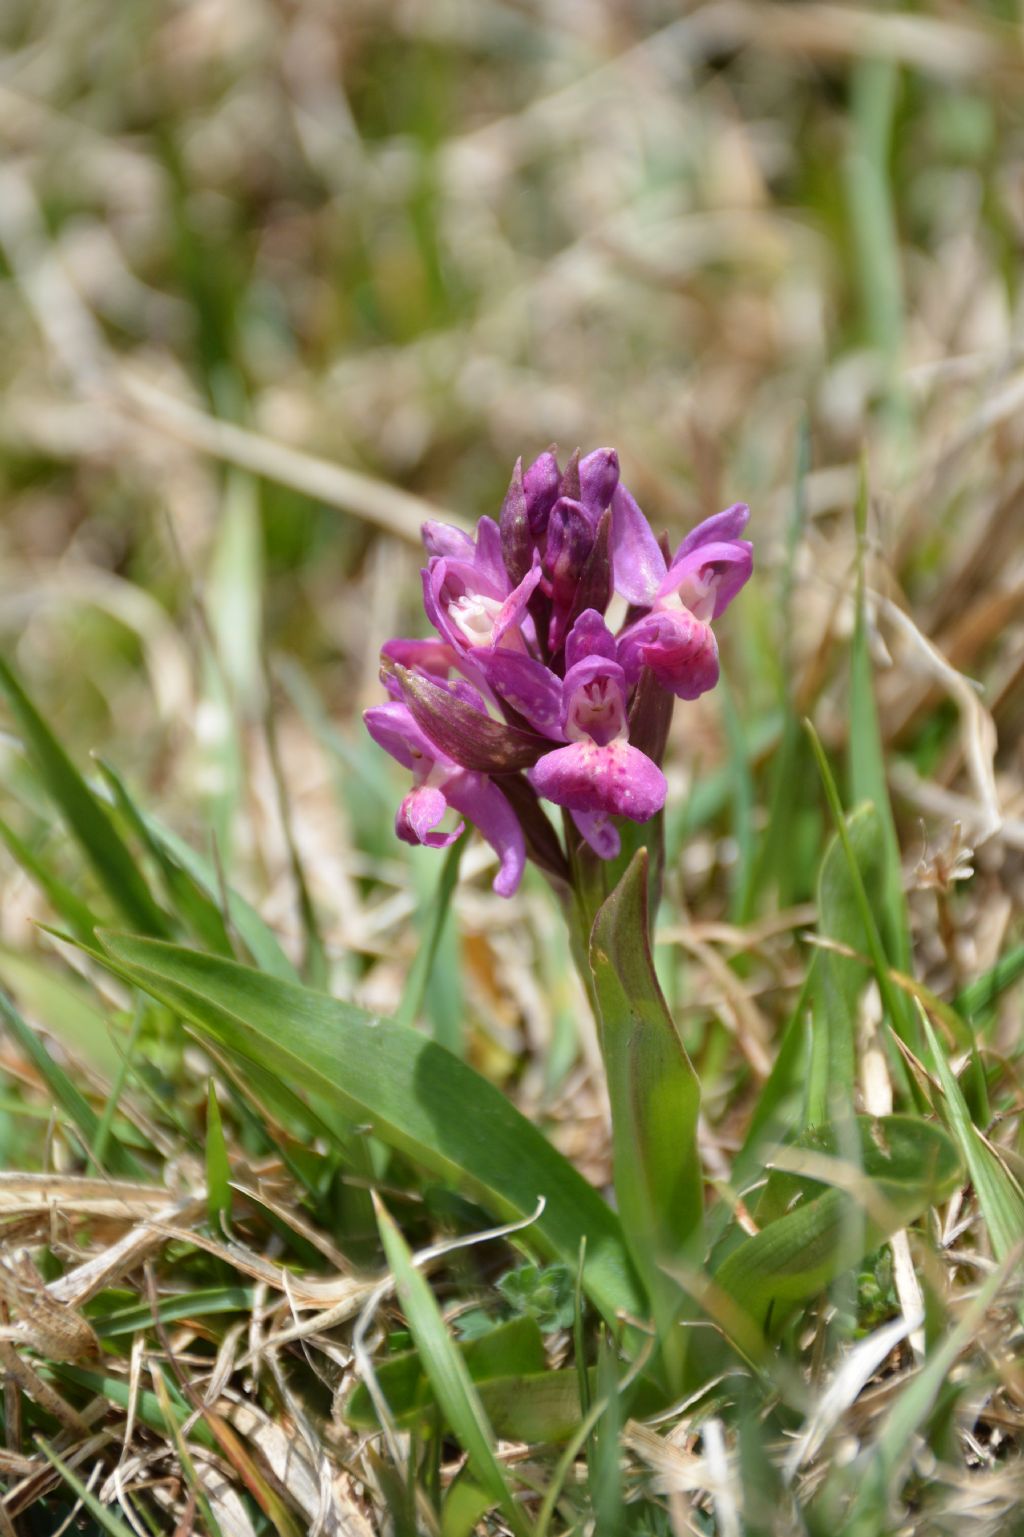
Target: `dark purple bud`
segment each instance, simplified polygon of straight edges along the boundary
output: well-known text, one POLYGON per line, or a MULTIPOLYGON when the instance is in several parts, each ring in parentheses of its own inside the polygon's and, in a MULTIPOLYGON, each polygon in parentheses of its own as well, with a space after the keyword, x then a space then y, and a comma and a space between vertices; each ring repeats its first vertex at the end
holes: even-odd
POLYGON ((534 539, 542 538, 546 530, 550 513, 557 498, 561 476, 554 450, 550 448, 540 455, 526 470, 523 476, 523 483, 528 521, 534 539))
POLYGON ((579 582, 594 542, 594 531, 585 510, 580 503, 562 496, 555 504, 549 522, 545 566, 555 610, 568 614, 573 605, 579 582))
POLYGON ((501 510, 500 527, 502 558, 511 586, 517 587, 531 567, 533 545, 528 516, 521 457, 516 462, 511 481, 501 510))
POLYGON ((619 480, 619 460, 616 450, 607 447, 596 450, 579 461, 580 501, 595 520, 609 507, 619 480))
POLYGON ((448 685, 384 660, 384 666, 398 682, 404 700, 418 726, 446 755, 463 768, 485 774, 505 774, 531 766, 551 747, 550 741, 533 733, 495 720, 448 685))
POLYGON ((613 588, 613 573, 610 546, 611 513, 606 510, 601 516, 585 563, 578 582, 569 619, 570 624, 580 615, 588 610, 594 610, 603 615, 611 599, 613 588))
POLYGON ((580 451, 578 447, 573 453, 562 475, 559 487, 559 497, 579 501, 581 493, 580 468, 580 451))

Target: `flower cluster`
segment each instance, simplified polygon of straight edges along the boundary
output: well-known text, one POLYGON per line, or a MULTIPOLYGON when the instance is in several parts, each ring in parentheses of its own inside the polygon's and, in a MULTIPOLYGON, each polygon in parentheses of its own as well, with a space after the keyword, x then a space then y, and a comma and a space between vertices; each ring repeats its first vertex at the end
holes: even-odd
POLYGON ((372 738, 414 774, 414 785, 397 812, 396 831, 405 841, 443 848, 457 838, 464 824, 443 832, 440 825, 449 808, 473 822, 500 857, 494 889, 507 897, 519 884, 527 853, 550 869, 561 858, 554 833, 537 798, 567 809, 581 838, 602 858, 614 858, 621 844, 612 816, 645 822, 663 807, 667 785, 660 766, 673 696, 692 701, 718 681, 718 653, 712 625, 751 574, 752 550, 741 536, 749 514, 738 504, 698 525, 671 556, 620 479, 618 455, 604 447, 560 469, 553 450, 543 454, 524 471, 518 462, 498 522, 482 516, 474 535, 435 522, 424 525, 423 603, 436 637, 391 640, 382 651, 382 677, 391 699, 364 714, 372 738), (624 622, 614 635, 603 617, 616 593, 626 606, 624 622))

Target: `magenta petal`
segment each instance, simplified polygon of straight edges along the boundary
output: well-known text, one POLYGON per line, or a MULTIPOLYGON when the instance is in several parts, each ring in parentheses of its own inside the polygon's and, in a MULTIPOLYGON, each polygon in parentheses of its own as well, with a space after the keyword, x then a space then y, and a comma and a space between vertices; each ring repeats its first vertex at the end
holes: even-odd
POLYGON ((431 740, 417 723, 407 705, 403 703, 395 702, 372 707, 364 712, 364 723, 372 739, 403 766, 414 771, 426 771, 435 762, 446 764, 453 762, 431 740))
POLYGON ((718 618, 751 576, 753 555, 751 543, 742 539, 701 544, 676 557, 660 585, 656 598, 661 599, 685 587, 688 577, 700 582, 705 572, 714 580, 714 604, 710 618, 718 618))
POLYGON ((518 627, 524 619, 529 600, 542 578, 542 570, 539 563, 535 563, 514 590, 505 600, 495 620, 493 634, 493 645, 497 648, 508 630, 518 627))
POLYGON ((448 804, 472 822, 499 856, 500 868, 493 882, 494 891, 505 898, 511 896, 518 888, 525 865, 525 840, 519 821, 507 799, 491 780, 482 775, 473 773, 458 773, 444 785, 448 804))
POLYGON ((507 592, 509 584, 503 558, 500 529, 498 524, 492 518, 484 516, 478 521, 474 564, 478 571, 488 579, 499 593, 507 592))
POLYGON ((642 753, 620 740, 601 747, 589 740, 574 743, 545 755, 528 773, 528 778, 538 794, 573 811, 621 815, 638 822, 645 822, 663 806, 666 793, 666 781, 660 769, 642 753))
POLYGON ((608 860, 617 857, 621 850, 621 839, 618 831, 606 814, 571 811, 572 821, 587 843, 600 858, 608 860))
POLYGON ((635 606, 649 606, 666 573, 666 562, 648 522, 635 500, 621 483, 616 487, 612 500, 611 544, 615 589, 635 606))
POLYGON ((472 563, 475 555, 475 547, 473 537, 462 529, 433 520, 429 520, 422 525, 422 537, 428 556, 449 558, 472 563))
POLYGON ((462 822, 452 831, 447 833, 433 831, 446 813, 449 803, 440 788, 424 785, 410 791, 402 802, 396 815, 395 829, 399 838, 407 843, 424 845, 435 848, 447 847, 457 839, 465 827, 462 822))
POLYGON ((738 539, 749 521, 749 505, 739 503, 702 521, 685 537, 677 550, 673 559, 674 564, 695 549, 705 544, 726 542, 738 539))
POLYGON ((454 648, 444 641, 432 638, 395 638, 385 643, 381 651, 382 658, 444 678, 450 670, 460 665, 460 659, 454 648))
POLYGON ((656 611, 644 616, 632 625, 619 637, 618 656, 630 685, 636 681, 644 665, 648 666, 658 682, 682 699, 692 700, 714 687, 718 680, 719 670, 717 643, 711 628, 684 609, 656 611))
POLYGON ((541 538, 545 531, 551 510, 558 496, 561 474, 555 455, 550 450, 544 452, 525 470, 523 478, 527 514, 530 528, 535 538, 541 538))
POLYGON ((619 461, 617 451, 606 447, 598 449, 584 457, 579 463, 580 500, 595 522, 610 504, 619 479, 619 461))
POLYGON ((556 740, 562 740, 561 721, 563 690, 562 681, 540 662, 525 653, 503 647, 477 657, 478 665, 491 690, 527 720, 537 731, 556 740))
POLYGON ((596 609, 587 609, 577 618, 566 640, 565 655, 566 672, 570 671, 578 662, 591 655, 601 656, 614 661, 617 653, 615 641, 602 616, 596 609))

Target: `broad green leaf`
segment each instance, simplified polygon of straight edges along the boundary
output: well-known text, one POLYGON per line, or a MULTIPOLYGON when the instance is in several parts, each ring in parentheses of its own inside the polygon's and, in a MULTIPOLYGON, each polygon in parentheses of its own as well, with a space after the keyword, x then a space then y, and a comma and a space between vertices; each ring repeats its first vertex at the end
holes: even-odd
POLYGON ((674 1262, 699 1264, 703 1257, 703 1185, 696 1137, 700 1098, 699 1083, 668 1010, 655 975, 649 939, 646 851, 641 850, 599 911, 593 929, 590 951, 612 1117, 614 1177, 618 1207, 629 1248, 650 1295, 670 1388, 680 1387, 686 1339, 676 1320, 682 1298, 661 1267, 674 1262))
POLYGON ((545 1208, 528 1229, 530 1242, 543 1254, 576 1265, 581 1239, 586 1238, 585 1286, 596 1306, 613 1322, 619 1309, 636 1317, 645 1307, 617 1218, 598 1194, 490 1082, 418 1031, 369 1015, 351 1005, 227 961, 156 941, 107 933, 102 940, 118 971, 181 1014, 200 1036, 235 1058, 241 1069, 252 1061, 292 1090, 304 1089, 357 1123, 370 1123, 375 1135, 426 1170, 463 1187, 503 1221, 532 1216, 542 1195, 545 1208))
MULTIPOLYGON (((528 1318, 516 1318, 470 1340, 454 1342, 478 1391, 484 1392, 489 1380, 534 1379, 548 1369, 543 1340, 536 1322, 528 1318)), ((396 1424, 403 1429, 422 1425, 436 1410, 436 1400, 426 1376, 420 1352, 416 1349, 402 1352, 377 1364, 375 1370, 376 1381, 387 1402, 396 1424)), ((350 1396, 345 1411, 347 1421, 357 1429, 376 1429, 378 1422, 372 1400, 364 1384, 359 1383, 350 1396)))
MULTIPOLYGON (((32 952, 3 947, 0 951, 0 975, 23 1006, 63 1048, 105 1082, 116 1080, 122 1061, 119 1030, 116 1035, 109 1017, 95 1005, 94 998, 70 969, 55 970, 52 956, 41 956, 32 952)), ((87 939, 94 942, 91 932, 87 939)))
POLYGON ((612 1110, 616 1195, 627 1238, 638 1261, 648 1270, 663 1258, 698 1258, 702 1251, 702 1176, 696 1140, 700 1085, 664 1000, 654 970, 648 933, 647 858, 641 850, 596 917, 590 951, 600 1012, 601 1038, 612 1110))
POLYGON ((384 1249, 396 1283, 398 1296, 422 1360, 424 1369, 443 1414, 466 1453, 474 1477, 500 1507, 514 1532, 525 1535, 530 1530, 526 1517, 513 1496, 495 1452, 494 1434, 465 1364, 450 1335, 426 1279, 413 1263, 412 1256, 397 1227, 382 1207, 378 1208, 378 1220, 384 1249))
POLYGON ((951 1193, 963 1172, 956 1150, 942 1129, 913 1117, 893 1116, 877 1119, 857 1117, 856 1163, 843 1155, 847 1128, 817 1127, 800 1140, 792 1154, 804 1153, 807 1173, 773 1172, 758 1206, 757 1219, 766 1223, 759 1232, 731 1250, 714 1273, 715 1286, 761 1323, 772 1309, 811 1297, 890 1234, 951 1193), (835 1184, 822 1189, 822 1182, 842 1176, 844 1189, 835 1184))
POLYGON ((1024 1237, 1024 1193, 1017 1181, 973 1124, 966 1100, 927 1015, 921 1010, 921 1021, 944 1094, 951 1130, 962 1153, 983 1214, 995 1254, 1001 1261, 1024 1237))
POLYGON ((470 1537, 479 1529, 478 1523, 494 1503, 490 1494, 462 1473, 451 1484, 444 1500, 441 1523, 441 1537, 470 1537))
POLYGON ((0 692, 4 696, 37 774, 116 908, 141 932, 162 936, 168 932, 167 923, 139 870, 138 861, 121 838, 101 801, 95 796, 16 679, 6 662, 0 657, 0 692))

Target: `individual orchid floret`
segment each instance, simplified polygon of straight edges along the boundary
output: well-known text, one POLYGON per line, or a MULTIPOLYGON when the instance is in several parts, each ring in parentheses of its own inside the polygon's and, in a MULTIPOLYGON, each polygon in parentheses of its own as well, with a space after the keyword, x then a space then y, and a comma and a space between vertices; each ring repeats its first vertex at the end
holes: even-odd
POLYGON ((404 842, 438 848, 449 846, 463 831, 463 820, 452 830, 440 831, 440 823, 450 808, 473 823, 494 849, 499 859, 499 870, 492 887, 499 896, 511 896, 519 886, 525 864, 525 843, 520 823, 504 795, 487 776, 458 767, 422 730, 406 704, 395 701, 366 710, 363 719, 373 740, 414 774, 414 787, 403 800, 396 816, 396 833, 404 842))
POLYGON ((619 483, 619 460, 617 452, 613 448, 604 447, 596 450, 581 459, 579 463, 580 501, 595 525, 603 512, 611 506, 614 494, 619 483))
POLYGON ((510 580, 503 560, 501 531, 492 518, 480 518, 475 542, 464 532, 436 523, 425 524, 424 539, 430 558, 423 572, 424 605, 428 616, 443 639, 459 653, 504 645, 518 649, 526 647, 521 631, 531 594, 541 580, 541 567, 536 561, 514 587, 510 580))
POLYGON ((719 673, 718 648, 711 626, 751 575, 752 545, 738 537, 748 522, 749 509, 741 503, 704 521, 685 538, 669 565, 644 516, 629 493, 620 484, 612 500, 612 544, 615 587, 633 606, 649 610, 625 628, 619 638, 618 657, 631 686, 647 665, 660 683, 682 699, 693 699, 716 685, 719 673))
POLYGON ((659 766, 628 742, 627 683, 624 670, 615 659, 616 643, 597 610, 588 610, 578 618, 566 642, 567 669, 561 688, 560 732, 567 745, 545 754, 527 774, 531 785, 543 797, 570 810, 579 830, 599 855, 608 859, 618 852, 620 838, 608 819, 613 814, 643 823, 663 807, 667 785, 659 766))

